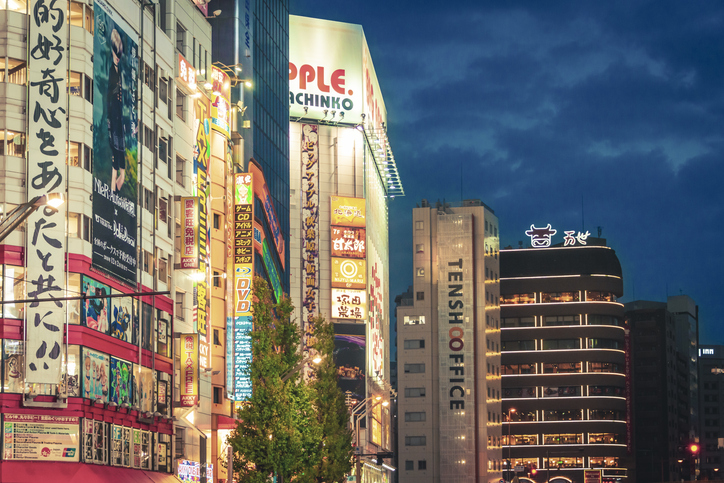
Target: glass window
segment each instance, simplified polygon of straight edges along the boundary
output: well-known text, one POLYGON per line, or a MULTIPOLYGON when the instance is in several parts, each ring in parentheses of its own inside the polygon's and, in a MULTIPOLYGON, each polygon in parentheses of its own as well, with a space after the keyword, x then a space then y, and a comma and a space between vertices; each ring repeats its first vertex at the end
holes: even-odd
POLYGON ((610 292, 592 291, 586 291, 586 301, 600 301, 615 302, 616 298, 614 294, 610 292))
POLYGON ((426 414, 423 410, 422 412, 405 412, 405 421, 408 422, 419 422, 426 421, 426 414))
MULTIPOLYGON (((3 298, 4 302, 25 299, 25 284, 24 280, 25 274, 25 268, 20 266, 5 265, 4 272, 4 277, 2 282, 3 292, 3 298)), ((3 314, 4 318, 17 319, 24 319, 24 304, 16 304, 11 302, 3 304, 3 314)))
MULTIPOLYGON (((69 317, 69 323, 76 325, 80 324, 81 300, 72 300, 67 302, 69 317)), ((68 276, 69 282, 67 290, 67 295, 76 295, 81 293, 81 275, 78 273, 69 273, 68 276)))
POLYGON ((619 373, 623 373, 623 367, 618 364, 607 362, 589 362, 588 372, 602 372, 619 373))
POLYGON ((502 327, 506 328, 511 327, 535 327, 535 317, 508 317, 502 319, 502 327))
POLYGON ((415 228, 416 230, 420 230, 423 229, 423 221, 415 221, 415 228))
POLYGON ((422 316, 404 316, 403 321, 403 325, 425 325, 425 316, 421 315, 422 316))
POLYGON ((535 340, 516 340, 512 341, 502 341, 502 351, 518 351, 535 350, 535 340))
POLYGON ((24 0, 9 0, 8 3, 8 10, 24 13, 26 13, 26 8, 27 2, 24 0))
POLYGON ((567 315, 565 316, 545 316, 543 320, 543 326, 559 326, 580 325, 580 315, 567 315))
POLYGON ((535 293, 521 293, 519 294, 501 294, 500 299, 500 304, 530 304, 535 303, 535 293))
POLYGON ((418 363, 419 364, 405 364, 404 367, 404 372, 407 373, 424 373, 425 371, 425 365, 423 362, 422 364, 418 363))
POLYGON ((543 434, 543 440, 545 445, 562 444, 581 444, 583 441, 583 434, 543 434))
POLYGON ((515 387, 513 388, 503 388, 503 398, 536 398, 536 387, 515 387))
POLYGON ((175 308, 174 312, 176 317, 180 320, 184 320, 184 307, 185 309, 184 300, 185 293, 183 292, 177 291, 175 295, 175 308))
POLYGON ((543 368, 543 373, 574 373, 581 372, 581 362, 566 362, 564 363, 544 363, 543 368))
POLYGON ((177 155, 176 158, 176 181, 178 185, 184 186, 185 160, 177 155))
POLYGON ((425 388, 423 387, 419 387, 415 388, 405 388, 404 393, 405 397, 425 397, 426 393, 425 388))
POLYGON ((615 386, 589 386, 589 396, 624 396, 624 388, 615 386))
POLYGON ((418 463, 418 470, 426 470, 426 460, 419 460, 418 463))
POLYGON ((26 63, 25 60, 8 58, 7 61, 7 82, 20 85, 25 85, 27 81, 26 63))
POLYGON ((608 444, 623 443, 624 439, 623 435, 614 433, 589 433, 589 438, 588 442, 591 444, 598 443, 608 444))
POLYGON ((543 397, 566 397, 581 396, 581 386, 554 386, 552 387, 543 387, 543 397))
POLYGON ((70 15, 68 21, 71 26, 83 27, 83 4, 75 1, 70 1, 70 15))
POLYGON ((501 366, 503 375, 525 374, 536 374, 536 363, 526 363, 524 364, 513 364, 505 365, 501 366))
POLYGON ((83 75, 78 72, 71 71, 69 77, 68 84, 69 82, 69 91, 70 95, 81 97, 82 95, 82 91, 83 75))
POLYGON ((573 292, 545 292, 541 293, 541 302, 544 303, 577 302, 580 298, 580 295, 578 291, 573 292))
POLYGON ((85 9, 85 28, 89 33, 94 34, 94 19, 93 8, 88 5, 84 5, 85 9))
POLYGON ((416 270, 416 275, 419 277, 423 277, 425 274, 425 269, 422 267, 418 267, 416 270))
POLYGON ((6 339, 3 342, 3 392, 14 393, 23 393, 24 370, 25 366, 23 341, 6 339))
POLYGON ((176 89, 176 114, 180 119, 185 120, 185 105, 186 97, 180 89, 176 89))
POLYGON ((618 340, 610 339, 588 339, 588 347, 591 348, 616 349, 623 349, 623 342, 618 340))
POLYGON ((419 339, 417 340, 404 340, 404 349, 418 349, 425 348, 425 343, 424 339, 419 339))
POLYGON ((406 460, 405 463, 405 470, 409 471, 414 470, 414 461, 412 460, 406 460))
MULTIPOLYGON (((529 434, 527 435, 514 435, 510 436, 510 445, 538 445, 538 434, 529 434)), ((504 444, 508 444, 507 442, 504 444)))
POLYGON ((425 446, 426 444, 426 436, 406 436, 405 439, 405 445, 408 446, 425 446))
POLYGON ((612 410, 600 409, 591 409, 589 419, 592 420, 623 420, 625 419, 623 411, 612 410))
POLYGON ((614 468, 619 466, 619 461, 618 457, 590 457, 590 466, 593 468, 614 468))
POLYGON ((582 410, 578 409, 572 410, 544 410, 544 421, 557 421, 578 420, 582 420, 582 410))
POLYGON ((186 30, 181 24, 177 22, 176 31, 176 46, 177 50, 183 53, 184 51, 184 47, 186 34, 186 30))
POLYGON ((607 325, 622 326, 622 319, 618 317, 609 315, 589 314, 587 317, 587 321, 588 325, 607 325))
POLYGON ((543 350, 558 350, 575 349, 579 349, 581 345, 580 339, 547 339, 543 341, 542 346, 543 350))
POLYGON ((26 137, 24 133, 15 132, 7 130, 7 142, 5 145, 6 149, 4 154, 10 156, 25 157, 25 149, 26 137))
POLYGON ((68 160, 67 161, 70 166, 80 166, 81 143, 76 142, 72 142, 72 140, 69 144, 68 160))

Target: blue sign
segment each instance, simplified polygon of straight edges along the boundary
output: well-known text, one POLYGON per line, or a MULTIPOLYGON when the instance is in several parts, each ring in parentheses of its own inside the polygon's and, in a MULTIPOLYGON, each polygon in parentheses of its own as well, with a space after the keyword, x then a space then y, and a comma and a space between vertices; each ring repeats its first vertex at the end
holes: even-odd
POLYGON ((252 356, 251 342, 251 338, 249 334, 253 328, 252 316, 240 316, 235 319, 234 340, 233 382, 234 390, 234 400, 239 401, 248 400, 252 394, 252 387, 249 368, 252 356))

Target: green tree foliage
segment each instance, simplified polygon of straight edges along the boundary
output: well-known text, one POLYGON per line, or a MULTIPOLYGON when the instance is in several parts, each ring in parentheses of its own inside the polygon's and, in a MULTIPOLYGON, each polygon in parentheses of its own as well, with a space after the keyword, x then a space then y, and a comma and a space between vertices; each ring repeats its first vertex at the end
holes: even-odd
POLYGON ((345 396, 338 385, 338 371, 333 357, 334 345, 334 328, 332 323, 328 322, 323 317, 318 317, 314 323, 314 348, 322 358, 321 362, 316 366, 316 378, 311 382, 317 419, 321 434, 319 449, 320 453, 314 468, 315 481, 331 483, 345 481, 345 477, 351 471, 353 450, 352 445, 352 434, 349 425, 349 412, 345 402, 345 396))
POLYGON ((293 307, 288 297, 278 303, 273 303, 270 289, 262 279, 255 279, 253 286, 255 301, 253 305, 254 328, 251 333, 252 359, 249 369, 252 385, 252 396, 238 411, 239 422, 228 439, 234 450, 234 471, 238 474, 240 482, 257 483, 268 482, 271 475, 276 475, 279 482, 292 481, 296 475, 306 474, 312 466, 310 462, 316 460, 313 441, 319 441, 319 432, 316 424, 308 424, 315 419, 310 388, 298 383, 298 377, 291 377, 286 381, 282 381, 283 376, 297 366, 301 359, 299 352, 300 332, 295 322, 290 319, 293 307))

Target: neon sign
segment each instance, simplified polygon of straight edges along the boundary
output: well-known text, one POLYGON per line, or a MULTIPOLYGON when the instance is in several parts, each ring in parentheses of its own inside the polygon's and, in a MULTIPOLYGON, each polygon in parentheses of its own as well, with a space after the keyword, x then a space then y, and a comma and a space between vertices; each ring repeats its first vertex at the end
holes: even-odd
MULTIPOLYGON (((525 233, 525 234, 531 238, 531 247, 538 248, 549 247, 551 246, 552 238, 558 231, 549 224, 545 227, 535 227, 533 223, 525 233)), ((564 230, 564 246, 587 245, 587 238, 591 235, 589 231, 583 232, 572 230, 564 230)))

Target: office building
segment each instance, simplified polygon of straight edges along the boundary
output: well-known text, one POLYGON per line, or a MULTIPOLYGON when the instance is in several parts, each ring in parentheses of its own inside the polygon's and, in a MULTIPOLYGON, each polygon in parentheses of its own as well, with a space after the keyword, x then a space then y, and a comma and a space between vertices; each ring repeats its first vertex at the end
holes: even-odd
MULTIPOLYGON (((693 478, 697 471, 698 455, 691 455, 690 446, 699 442, 697 424, 699 408, 698 374, 692 374, 692 348, 696 351, 698 347, 698 310, 693 300, 685 295, 668 297, 667 302, 635 301, 625 304, 625 316, 631 332, 631 344, 634 355, 632 377, 634 392, 636 475, 638 482, 668 481, 693 478), (692 403, 692 391, 696 398, 692 403)), ((698 355, 695 351, 693 366, 696 372, 698 355)))
POLYGON ((211 378, 209 357, 210 318, 206 278, 209 261, 206 194, 209 162, 224 162, 225 140, 215 144, 217 130, 208 126, 224 116, 211 114, 212 94, 198 90, 196 82, 211 80, 211 31, 204 8, 191 2, 136 3, 128 0, 94 1, 27 2, 3 2, 2 103, 4 115, 0 116, 3 226, 32 203, 61 194, 65 201, 57 211, 42 206, 1 241, 3 314, 0 323, 5 371, 2 395, 3 453, 0 471, 1 481, 25 481, 48 477, 56 481, 176 480, 170 473, 213 475, 217 467, 205 445, 207 434, 195 424, 211 414, 211 378), (188 220, 192 241, 186 242, 181 224, 188 220), (183 379, 179 375, 182 359, 191 361, 183 379), (72 297, 66 301, 50 301, 51 297, 72 297))
POLYGON ((437 203, 433 206, 423 199, 420 207, 413 209, 413 298, 411 306, 402 302, 397 308, 398 360, 398 438, 399 482, 406 483, 498 482, 503 468, 502 453, 502 434, 499 287, 499 257, 498 220, 493 211, 479 200, 466 200, 459 205, 437 203))
POLYGON ((700 477, 713 480, 721 478, 720 474, 724 469, 724 423, 722 419, 722 408, 721 403, 724 399, 724 346, 703 344, 699 346, 698 356, 699 380, 700 452, 699 456, 700 464, 700 477))
POLYGON ((525 233, 531 237, 531 248, 505 249, 500 252, 501 355, 504 428, 503 456, 511 472, 538 481, 569 481, 582 483, 584 469, 601 470, 603 481, 627 481, 632 440, 627 377, 628 364, 623 307, 616 299, 624 293, 621 267, 614 251, 605 245, 605 240, 592 238, 586 233, 567 231, 563 244, 555 246, 550 243, 556 231, 549 225, 545 228, 532 227, 525 233))
MULTIPOLYGON (((314 318, 320 315, 335 323, 336 358, 340 368, 340 384, 347 393, 350 407, 355 409, 350 421, 355 429, 355 443, 360 454, 374 454, 391 450, 389 340, 389 269, 388 206, 392 197, 404 195, 386 130, 386 110, 362 26, 291 15, 289 68, 290 138, 290 295, 296 309, 294 315, 302 324, 305 352, 309 355, 309 338, 314 318)), ((358 473, 362 482, 389 481, 393 470, 389 458, 382 467, 373 463, 372 458, 361 457, 358 473)))

